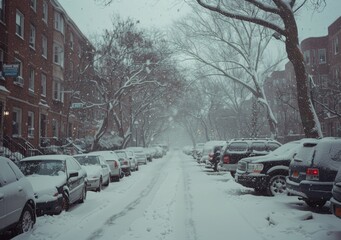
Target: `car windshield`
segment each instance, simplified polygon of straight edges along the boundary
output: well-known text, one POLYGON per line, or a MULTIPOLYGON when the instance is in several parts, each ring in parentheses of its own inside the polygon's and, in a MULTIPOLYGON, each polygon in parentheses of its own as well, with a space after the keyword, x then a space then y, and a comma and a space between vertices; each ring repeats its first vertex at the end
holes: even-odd
POLYGON ((126 156, 126 154, 124 152, 120 151, 116 152, 116 154, 121 158, 125 158, 126 156))
POLYGON ((100 164, 99 160, 97 156, 90 156, 84 155, 86 156, 74 156, 77 161, 82 165, 84 166, 89 165, 98 165, 100 164))
POLYGON ((56 160, 35 160, 33 161, 22 161, 20 164, 20 169, 23 173, 25 176, 34 175, 32 174, 43 175, 51 175, 49 176, 59 175, 63 173, 65 173, 65 163, 64 161, 56 160))
POLYGON ((231 143, 228 147, 228 150, 231 151, 246 151, 248 147, 248 144, 245 142, 233 142, 235 143, 231 143))

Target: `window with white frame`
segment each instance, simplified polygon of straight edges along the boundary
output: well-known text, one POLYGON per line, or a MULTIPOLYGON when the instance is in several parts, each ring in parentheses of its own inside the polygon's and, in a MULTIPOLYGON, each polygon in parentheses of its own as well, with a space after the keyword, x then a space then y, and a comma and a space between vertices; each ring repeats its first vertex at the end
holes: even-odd
POLYGON ((46 96, 46 90, 47 78, 45 74, 42 74, 41 77, 41 94, 42 96, 46 96))
POLYGON ((28 137, 30 138, 34 138, 34 112, 28 111, 28 115, 27 124, 28 130, 27 128, 28 132, 28 137))
POLYGON ((326 49, 319 49, 318 52, 319 59, 319 63, 322 64, 326 63, 326 49))
POLYGON ((73 51, 74 45, 74 37, 72 32, 70 32, 70 47, 73 51))
POLYGON ((17 10, 16 13, 16 34, 21 37, 23 38, 24 36, 24 16, 21 12, 17 10))
POLYGON ((34 87, 35 73, 34 69, 31 67, 30 68, 29 83, 29 90, 30 92, 34 92, 34 87))
POLYGON ((60 65, 62 68, 64 65, 64 49, 61 47, 62 46, 56 43, 54 43, 53 48, 53 54, 54 58, 53 59, 54 63, 60 65))
POLYGON ((22 110, 19 108, 14 107, 13 109, 12 116, 12 136, 15 137, 21 136, 22 117, 22 110))
POLYGON ((43 3, 43 10, 42 8, 43 12, 43 18, 42 18, 45 23, 47 23, 48 19, 48 5, 46 1, 44 0, 43 3))
POLYGON ((339 53, 339 40, 337 35, 333 40, 333 51, 335 55, 339 53))
POLYGON ((48 53, 47 48, 47 40, 46 36, 42 35, 42 56, 45 58, 47 58, 47 51, 48 53))
POLYGON ((310 51, 308 50, 304 52, 304 60, 307 65, 311 64, 310 63, 310 51))
POLYGON ((30 28, 30 34, 29 43, 30 47, 35 48, 36 34, 36 30, 35 28, 31 23, 30 28))
POLYGON ((52 133, 53 137, 57 137, 58 139, 58 121, 56 119, 52 119, 52 133))
POLYGON ((36 11, 36 0, 30 0, 30 5, 33 10, 36 11))
POLYGON ((55 29, 60 32, 64 34, 64 20, 62 14, 56 11, 55 12, 54 17, 55 29))
POLYGON ((5 0, 0 0, 0 21, 4 21, 5 19, 5 0))
POLYGON ((15 62, 19 64, 19 70, 18 75, 15 79, 14 77, 14 83, 18 85, 23 86, 24 84, 24 80, 22 76, 22 74, 23 66, 22 61, 17 58, 15 58, 15 62))
POLYGON ((62 84, 60 80, 54 79, 53 82, 53 100, 63 102, 64 100, 64 93, 62 84))

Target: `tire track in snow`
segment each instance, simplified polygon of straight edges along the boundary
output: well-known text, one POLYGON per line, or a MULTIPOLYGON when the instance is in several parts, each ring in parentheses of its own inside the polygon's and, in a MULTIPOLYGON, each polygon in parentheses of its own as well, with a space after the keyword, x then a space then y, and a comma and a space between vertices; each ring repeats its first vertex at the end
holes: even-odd
POLYGON ((104 226, 93 232, 87 239, 90 240, 94 240, 100 238, 108 227, 115 225, 116 221, 121 218, 125 216, 132 211, 138 207, 150 194, 154 188, 156 184, 158 184, 162 181, 159 181, 161 174, 161 169, 166 167, 164 166, 168 163, 168 159, 171 156, 167 156, 167 159, 163 159, 159 160, 164 162, 158 166, 157 173, 150 181, 148 185, 144 189, 138 196, 119 212, 113 215, 105 221, 104 226))

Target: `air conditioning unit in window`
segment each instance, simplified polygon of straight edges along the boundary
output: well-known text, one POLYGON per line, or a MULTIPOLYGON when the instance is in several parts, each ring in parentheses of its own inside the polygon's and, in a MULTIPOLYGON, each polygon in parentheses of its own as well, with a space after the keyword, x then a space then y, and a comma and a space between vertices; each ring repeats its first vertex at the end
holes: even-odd
POLYGON ((14 79, 14 83, 22 86, 24 83, 24 79, 20 76, 19 76, 14 79))

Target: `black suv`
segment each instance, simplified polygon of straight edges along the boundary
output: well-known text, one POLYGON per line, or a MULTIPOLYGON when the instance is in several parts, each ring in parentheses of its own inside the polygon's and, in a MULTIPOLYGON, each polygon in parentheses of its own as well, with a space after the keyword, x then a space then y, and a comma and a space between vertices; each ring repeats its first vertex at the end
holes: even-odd
POLYGON ((331 205, 331 209, 334 215, 340 218, 341 218, 341 167, 340 167, 336 176, 335 179, 332 191, 332 198, 330 199, 331 205))
POLYGON ((260 156, 265 155, 281 146, 281 144, 275 140, 266 138, 242 138, 238 139, 234 139, 229 141, 221 157, 221 166, 228 171, 229 171, 234 178, 237 167, 238 161, 243 158, 253 156, 260 156))
POLYGON ((287 187, 288 192, 293 195, 299 196, 299 199, 304 200, 308 206, 315 208, 324 206, 327 201, 332 197, 332 190, 334 181, 338 170, 341 165, 341 138, 326 137, 319 140, 315 139, 305 143, 303 145, 298 151, 293 160, 289 166, 289 175, 286 179, 287 187))
POLYGON ((289 169, 289 165, 294 156, 303 142, 308 141, 308 139, 303 139, 301 140, 293 141, 285 144, 281 146, 272 152, 267 155, 263 156, 249 157, 241 159, 238 163, 237 171, 235 177, 236 182, 246 187, 253 188, 259 192, 265 193, 270 196, 274 196, 280 194, 286 193, 286 176, 288 176, 289 169))

